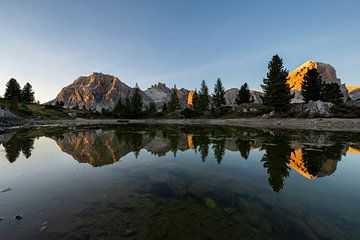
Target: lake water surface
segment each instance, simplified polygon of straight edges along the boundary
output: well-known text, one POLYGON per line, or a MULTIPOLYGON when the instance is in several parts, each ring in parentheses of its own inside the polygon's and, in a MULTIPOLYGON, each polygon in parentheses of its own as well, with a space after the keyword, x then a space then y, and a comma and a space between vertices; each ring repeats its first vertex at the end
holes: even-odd
POLYGON ((37 239, 360 239, 360 135, 355 133, 341 133, 250 129, 231 127, 152 125, 122 125, 73 128, 53 128, 13 132, 0 136, 0 240, 37 239))

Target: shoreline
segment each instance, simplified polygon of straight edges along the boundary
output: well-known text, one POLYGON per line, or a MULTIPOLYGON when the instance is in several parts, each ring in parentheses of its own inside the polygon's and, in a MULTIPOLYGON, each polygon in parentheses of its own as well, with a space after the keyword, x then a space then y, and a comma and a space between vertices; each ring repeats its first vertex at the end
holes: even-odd
POLYGON ((45 120, 27 121, 27 123, 23 125, 10 127, 5 129, 40 127, 69 126, 104 125, 144 124, 164 124, 187 125, 210 125, 233 126, 256 128, 279 129, 302 130, 328 131, 349 132, 360 132, 360 119, 325 118, 304 119, 294 118, 271 118, 267 119, 257 118, 227 119, 85 119, 77 118, 79 119, 63 120, 45 120))

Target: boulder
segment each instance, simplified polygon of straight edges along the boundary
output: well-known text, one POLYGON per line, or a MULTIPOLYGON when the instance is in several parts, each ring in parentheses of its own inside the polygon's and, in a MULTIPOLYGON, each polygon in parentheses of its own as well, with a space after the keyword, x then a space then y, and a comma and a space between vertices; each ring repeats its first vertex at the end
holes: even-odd
POLYGON ((306 104, 305 111, 305 112, 309 113, 310 118, 311 117, 318 116, 330 117, 332 115, 330 110, 333 106, 333 103, 325 102, 319 100, 317 101, 310 101, 306 104))

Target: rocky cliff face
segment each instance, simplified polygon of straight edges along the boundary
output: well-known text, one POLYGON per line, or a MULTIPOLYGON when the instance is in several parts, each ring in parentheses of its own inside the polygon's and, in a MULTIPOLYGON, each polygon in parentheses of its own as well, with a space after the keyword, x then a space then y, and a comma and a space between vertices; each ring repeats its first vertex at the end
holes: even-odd
POLYGON ((100 73, 94 73, 89 76, 82 76, 78 78, 71 84, 63 88, 54 100, 48 103, 51 104, 56 104, 56 102, 63 102, 65 108, 72 108, 76 106, 82 109, 83 108, 94 110, 101 111, 102 108, 108 109, 109 108, 113 108, 119 99, 128 97, 132 93, 133 89, 122 82, 117 78, 113 76, 100 73))
POLYGON ((339 85, 342 92, 344 96, 344 100, 347 101, 348 97, 348 91, 345 84, 342 84, 340 79, 337 77, 335 68, 329 64, 319 62, 309 61, 303 64, 299 67, 290 73, 288 77, 289 78, 288 82, 292 90, 295 95, 294 99, 291 101, 294 103, 299 103, 303 102, 301 94, 300 95, 302 81, 305 75, 309 70, 316 68, 320 74, 324 82, 328 84, 332 83, 336 83, 339 85))
MULTIPOLYGON (((239 90, 238 88, 231 88, 225 91, 225 95, 226 105, 230 106, 234 106, 235 104, 235 100, 237 97, 239 90)), ((262 99, 261 96, 264 95, 260 92, 254 91, 255 90, 250 90, 250 101, 252 101, 254 103, 262 103, 262 99)))
MULTIPOLYGON (((168 102, 170 101, 171 93, 171 88, 167 87, 165 83, 162 83, 158 82, 160 83, 151 86, 151 87, 144 91, 144 92, 147 96, 148 97, 154 101, 157 107, 157 109, 162 109, 163 105, 168 102)), ((177 93, 180 100, 180 104, 182 108, 185 108, 188 104, 188 99, 190 91, 190 90, 183 88, 179 89, 177 93)))

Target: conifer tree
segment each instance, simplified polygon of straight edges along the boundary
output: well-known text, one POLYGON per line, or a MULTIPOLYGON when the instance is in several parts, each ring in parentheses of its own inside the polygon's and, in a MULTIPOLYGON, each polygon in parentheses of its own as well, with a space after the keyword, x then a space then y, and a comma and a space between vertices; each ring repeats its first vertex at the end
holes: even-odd
POLYGON ((21 101, 21 89, 19 84, 16 79, 12 78, 7 82, 4 98, 8 100, 21 101))
POLYGON ((125 107, 121 98, 120 96, 118 100, 118 101, 113 110, 114 113, 120 116, 123 116, 124 108, 125 107))
POLYGON ((250 101, 250 91, 247 83, 244 83, 240 88, 240 90, 239 90, 237 98, 235 99, 235 103, 238 105, 245 103, 249 103, 250 101))
POLYGON ((272 107, 275 112, 281 112, 287 110, 291 100, 292 96, 290 92, 290 88, 287 82, 288 71, 283 67, 283 61, 278 55, 274 55, 269 63, 268 68, 267 78, 263 80, 264 84, 262 86, 264 93, 263 101, 267 105, 272 107))
POLYGON ((141 115, 142 111, 143 101, 142 103, 142 98, 141 94, 140 89, 137 83, 136 84, 133 93, 132 97, 131 98, 131 108, 133 117, 137 118, 138 117, 141 115))
POLYGON ((210 98, 208 88, 204 79, 201 83, 201 87, 199 92, 198 95, 198 106, 199 112, 203 113, 207 111, 210 103, 210 98))
POLYGON ((336 83, 334 83, 326 84, 324 82, 323 87, 321 93, 321 100, 325 102, 331 102, 336 105, 340 105, 343 104, 343 95, 340 89, 340 86, 336 83))
POLYGON ((323 84, 320 73, 318 72, 316 68, 313 68, 308 71, 304 76, 301 88, 301 93, 303 97, 305 102, 309 102, 311 100, 315 101, 320 100, 321 96, 321 92, 322 90, 323 84))
POLYGON ((152 114, 157 112, 156 105, 154 101, 151 101, 149 104, 147 111, 149 114, 152 114))
POLYGON ((167 113, 167 107, 166 103, 164 103, 162 109, 162 113, 167 113))
POLYGON ((132 110, 131 101, 129 97, 127 97, 125 98, 124 115, 123 113, 124 117, 132 117, 132 110))
POLYGON ((214 87, 214 92, 212 96, 212 106, 215 112, 219 113, 221 109, 221 107, 225 105, 226 101, 225 100, 225 91, 220 78, 218 78, 216 83, 214 87))
POLYGON ((25 103, 31 103, 35 101, 33 89, 32 91, 32 87, 30 83, 26 83, 23 88, 22 93, 22 101, 25 103))
POLYGON ((179 98, 178 98, 176 85, 174 85, 174 87, 171 91, 171 96, 170 101, 168 105, 168 110, 171 112, 178 111, 176 110, 180 109, 180 105, 179 98))

